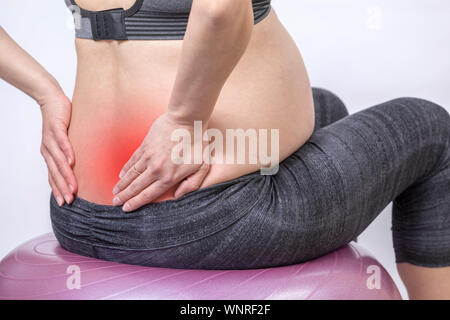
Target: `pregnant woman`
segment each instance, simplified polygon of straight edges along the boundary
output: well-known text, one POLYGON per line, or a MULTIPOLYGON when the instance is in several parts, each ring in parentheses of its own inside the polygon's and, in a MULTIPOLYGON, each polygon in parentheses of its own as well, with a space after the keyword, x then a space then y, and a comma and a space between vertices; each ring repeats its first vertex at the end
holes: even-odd
POLYGON ((52 225, 57 239, 65 249, 79 254, 118 262, 158 267, 221 269, 259 268, 299 263, 329 253, 356 238, 389 203, 393 200, 393 239, 399 271, 411 298, 450 298, 450 116, 445 109, 431 102, 415 98, 399 98, 349 115, 340 99, 326 90, 311 89, 302 58, 294 42, 278 19, 268 0, 65 0, 75 17, 78 64, 75 91, 71 102, 63 93, 56 80, 0 29, 0 76, 35 99, 41 107, 43 122, 42 152, 49 170, 49 181, 53 192, 50 201, 52 225), (210 150, 198 161, 174 161, 173 152, 181 143, 172 136, 179 128, 194 138, 184 140, 183 157, 193 150, 210 150), (277 156, 278 166, 261 159, 249 161, 256 153, 250 142, 270 140, 266 149, 277 156), (248 144, 219 148, 220 137, 240 128, 248 144), (222 158, 237 160, 240 156, 247 161, 216 161, 222 158), (216 148, 204 149, 206 143, 215 144, 216 148))

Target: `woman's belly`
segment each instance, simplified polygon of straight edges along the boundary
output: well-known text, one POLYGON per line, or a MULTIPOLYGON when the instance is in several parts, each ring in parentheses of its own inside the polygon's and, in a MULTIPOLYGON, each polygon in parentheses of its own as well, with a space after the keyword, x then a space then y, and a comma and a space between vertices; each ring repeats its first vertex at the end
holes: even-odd
MULTIPOLYGON (((74 172, 78 182, 77 196, 96 203, 110 205, 113 197, 112 190, 119 179, 119 172, 143 140, 155 119, 166 111, 181 52, 181 41, 152 41, 98 42, 77 39, 78 68, 76 86, 73 98, 72 114, 69 135, 75 154, 74 172)), ((218 129, 225 138, 227 129, 255 130, 258 140, 261 128, 267 135, 269 154, 277 148, 279 161, 283 160, 305 143, 312 133, 314 124, 314 110, 309 80, 299 51, 272 11, 269 17, 255 27, 248 49, 225 84, 208 125, 208 129, 218 129), (278 143, 271 138, 271 132, 278 132, 278 143)), ((214 155, 218 161, 213 164, 200 188, 233 179, 258 170, 265 165, 258 158, 256 162, 251 161, 250 138, 242 150, 236 150, 234 161, 220 161, 226 159, 226 147, 221 154, 217 149, 214 155), (237 161, 238 152, 245 152, 244 163, 237 161)), ((173 198, 173 189, 155 201, 173 198)))

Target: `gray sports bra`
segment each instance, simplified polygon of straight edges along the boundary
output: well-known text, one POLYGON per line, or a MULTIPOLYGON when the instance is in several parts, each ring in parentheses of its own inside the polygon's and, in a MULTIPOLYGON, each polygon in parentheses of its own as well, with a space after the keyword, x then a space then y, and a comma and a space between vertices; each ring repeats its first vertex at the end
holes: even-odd
MULTIPOLYGON (((192 4, 192 0, 136 0, 135 4, 130 8, 126 10, 120 8, 101 11, 90 11, 82 9, 77 5, 75 0, 64 0, 73 14, 75 22, 75 37, 96 40, 170 40, 183 39, 185 33, 192 4)), ((261 21, 269 14, 271 7, 271 0, 252 0, 255 24, 261 21)))

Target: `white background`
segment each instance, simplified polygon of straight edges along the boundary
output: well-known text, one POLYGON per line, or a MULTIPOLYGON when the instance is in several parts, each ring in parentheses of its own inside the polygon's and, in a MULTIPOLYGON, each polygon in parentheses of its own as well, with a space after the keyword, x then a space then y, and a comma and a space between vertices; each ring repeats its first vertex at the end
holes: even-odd
MULTIPOLYGON (((313 85, 327 88, 338 94, 346 103, 351 113, 398 96, 415 96, 433 100, 450 110, 450 0, 273 0, 273 5, 281 20, 297 43, 304 57, 313 85)), ((45 164, 40 155, 41 122, 39 109, 30 98, 0 80, 0 203, 2 207, 0 219, 0 258, 19 244, 37 235, 51 231, 49 219, 49 189, 45 164)), ((70 18, 63 0, 21 1, 3 0, 1 4, 0 23, 10 35, 59 80, 67 95, 71 96, 74 86, 76 62, 74 48, 73 31, 69 28, 70 18)), ((360 238, 359 242, 368 248, 390 272, 405 298, 405 292, 395 268, 390 227, 390 204, 360 238)))

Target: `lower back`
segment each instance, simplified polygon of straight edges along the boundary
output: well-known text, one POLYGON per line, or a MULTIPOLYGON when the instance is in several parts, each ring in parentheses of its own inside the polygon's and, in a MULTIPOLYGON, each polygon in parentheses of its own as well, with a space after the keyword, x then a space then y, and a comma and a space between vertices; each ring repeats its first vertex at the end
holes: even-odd
MULTIPOLYGON (((143 140, 155 119, 166 111, 181 52, 182 41, 95 41, 77 39, 78 68, 76 86, 73 98, 72 118, 69 130, 69 136, 75 151, 75 162, 74 170, 78 183, 78 196, 92 202, 108 205, 112 204, 112 189, 119 179, 119 172, 143 140)), ((300 54, 292 39, 283 27, 272 10, 267 18, 255 26, 248 49, 224 86, 207 128, 216 128, 225 135, 225 129, 279 129, 279 160, 281 161, 298 149, 312 134, 314 122, 314 109, 308 77, 300 54)), ((241 176, 258 170, 264 165, 259 162, 242 164, 234 163, 213 164, 201 188, 241 176)), ((173 198, 170 191, 156 201, 173 198)), ((245 151, 247 160, 250 153, 248 147, 245 151)))

